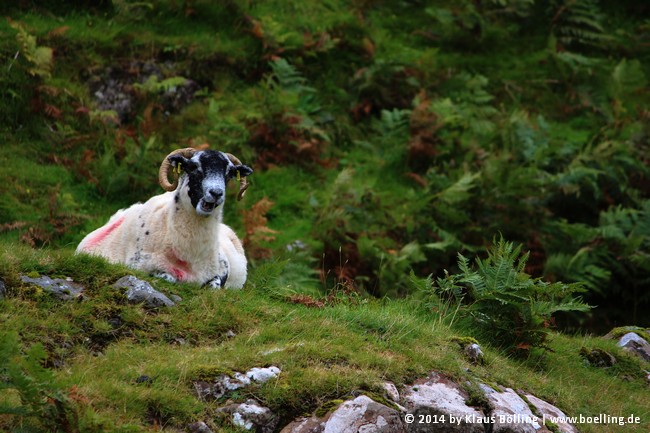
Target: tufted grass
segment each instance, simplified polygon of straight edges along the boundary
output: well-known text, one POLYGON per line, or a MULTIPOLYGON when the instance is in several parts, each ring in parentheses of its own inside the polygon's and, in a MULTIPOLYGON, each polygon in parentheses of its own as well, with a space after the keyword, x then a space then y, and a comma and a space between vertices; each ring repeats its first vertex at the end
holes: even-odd
MULTIPOLYGON (((40 342, 49 354, 46 363, 65 390, 74 390, 76 404, 89 431, 173 431, 199 419, 230 432, 228 424, 214 412, 218 404, 201 402, 193 395, 192 380, 208 379, 222 372, 245 371, 253 367, 276 365, 283 371, 277 379, 239 391, 229 397, 238 402, 253 397, 280 414, 283 424, 302 414, 309 414, 331 401, 366 392, 381 395, 381 381, 391 380, 401 387, 435 369, 460 381, 495 383, 529 392, 560 407, 570 415, 639 415, 645 424, 625 427, 628 432, 644 432, 648 428, 650 399, 644 377, 639 376, 640 362, 625 356, 612 341, 596 337, 552 334, 549 353, 543 364, 514 360, 485 345, 486 365, 470 366, 452 338, 469 336, 448 317, 428 312, 414 297, 401 300, 379 300, 341 294, 321 309, 290 302, 290 296, 300 292, 284 284, 266 267, 252 270, 249 284, 241 291, 206 291, 193 284, 174 285, 135 273, 149 280, 163 292, 179 294, 183 299, 177 306, 153 312, 127 303, 109 285, 130 270, 88 256, 74 256, 70 250, 53 251, 8 247, 2 248, 0 276, 9 285, 9 296, 0 303, 1 330, 18 332, 24 348, 40 342), (85 284, 87 296, 80 302, 60 302, 19 283, 19 273, 45 273, 53 276, 70 277, 85 284), (585 365, 578 355, 581 346, 602 348, 617 356, 621 366, 603 370, 585 365), (107 320, 119 316, 123 322, 116 330, 107 320), (137 381, 144 375, 152 380, 137 381)), ((582 432, 608 432, 611 427, 599 425, 578 425, 582 432)), ((9 429, 16 425, 14 418, 0 417, 0 428, 9 429)), ((10 393, 2 398, 16 404, 16 395, 10 393)))

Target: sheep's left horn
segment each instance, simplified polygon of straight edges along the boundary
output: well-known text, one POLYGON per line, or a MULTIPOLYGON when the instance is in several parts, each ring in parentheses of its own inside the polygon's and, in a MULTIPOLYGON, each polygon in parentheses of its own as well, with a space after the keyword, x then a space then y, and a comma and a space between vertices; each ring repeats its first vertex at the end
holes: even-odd
POLYGON ((159 171, 159 182, 162 188, 167 191, 173 191, 177 188, 178 184, 178 178, 175 179, 173 183, 169 183, 169 171, 171 167, 171 163, 168 158, 174 155, 179 154, 186 158, 190 158, 198 151, 193 148, 184 148, 182 149, 178 149, 173 151, 163 159, 159 171))
MULTIPOLYGON (((241 176, 240 179, 239 192, 237 198, 238 201, 242 199, 244 196, 246 191, 249 186, 245 176, 241 176)), ((233 164, 237 166, 242 165, 241 161, 236 157, 233 155, 229 153, 225 153, 225 154, 230 160, 233 164)))

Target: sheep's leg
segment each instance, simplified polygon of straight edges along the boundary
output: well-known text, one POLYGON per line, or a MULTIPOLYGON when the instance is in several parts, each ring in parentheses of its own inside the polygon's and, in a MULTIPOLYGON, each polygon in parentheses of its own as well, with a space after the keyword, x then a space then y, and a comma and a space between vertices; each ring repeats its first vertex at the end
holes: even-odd
POLYGON ((213 289, 219 289, 224 288, 225 285, 228 277, 228 273, 226 273, 222 275, 218 275, 214 277, 210 280, 206 282, 203 286, 206 287, 213 289))
POLYGON ((179 280, 167 272, 156 272, 151 274, 154 275, 152 276, 163 279, 169 282, 175 283, 179 280))

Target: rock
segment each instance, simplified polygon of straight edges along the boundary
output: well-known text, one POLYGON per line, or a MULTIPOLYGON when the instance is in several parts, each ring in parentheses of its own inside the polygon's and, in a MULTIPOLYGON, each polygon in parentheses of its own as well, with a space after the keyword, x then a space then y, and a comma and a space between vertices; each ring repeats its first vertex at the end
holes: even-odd
POLYGON ((126 295, 128 302, 133 304, 142 303, 149 308, 170 307, 175 305, 175 303, 162 293, 156 290, 147 282, 139 279, 132 275, 130 276, 124 276, 114 283, 112 287, 119 289, 127 289, 126 295))
POLYGON ((556 425, 560 433, 579 433, 575 426, 565 421, 567 417, 561 410, 547 402, 536 397, 530 394, 523 394, 526 398, 536 409, 539 415, 552 422, 556 425))
POLYGON ((172 294, 168 297, 175 303, 179 303, 183 300, 182 299, 180 296, 173 294, 172 294))
POLYGON ((152 378, 146 375, 142 375, 135 379, 135 383, 140 384, 146 384, 148 385, 153 383, 154 381, 152 378))
POLYGON ((263 383, 271 379, 277 377, 281 371, 278 367, 272 366, 267 368, 259 368, 255 367, 250 370, 246 373, 246 377, 254 381, 259 383, 263 383))
POLYGON ((218 409, 218 411, 229 414, 232 422, 235 426, 241 427, 247 430, 255 430, 256 433, 272 433, 275 429, 279 420, 277 416, 273 414, 269 408, 262 406, 254 400, 250 399, 244 403, 232 404, 218 409))
POLYGON ((622 336, 618 342, 618 346, 622 347, 625 350, 637 356, 646 361, 650 361, 650 343, 637 334, 633 332, 629 332, 622 336))
POLYGON ((339 406, 331 415, 324 426, 323 433, 401 433, 406 431, 399 414, 396 410, 379 403, 364 395, 361 395, 352 400, 347 401, 339 406))
POLYGON ((644 328, 636 326, 623 326, 621 327, 617 327, 612 329, 609 333, 604 336, 605 338, 614 339, 618 340, 619 339, 626 334, 631 332, 635 333, 645 340, 650 342, 650 328, 644 328))
POLYGON ((484 355, 479 345, 475 343, 465 345, 464 352, 469 361, 474 365, 483 364, 484 355))
POLYGON ((283 428, 279 433, 322 433, 325 427, 325 423, 329 416, 329 415, 323 419, 313 416, 308 418, 304 417, 301 417, 295 420, 283 428))
POLYGON ((375 401, 363 394, 353 399, 342 403, 337 409, 321 418, 316 416, 299 418, 282 429, 280 433, 407 433, 398 411, 375 401))
POLYGON ((6 298, 6 297, 7 292, 5 283, 1 278, 0 280, 0 300, 2 300, 6 298))
POLYGON ((191 433, 213 433, 213 431, 209 428, 205 422, 201 421, 197 422, 192 423, 187 426, 187 430, 191 433))
POLYGON ((24 275, 20 277, 22 282, 32 284, 41 288, 56 298, 62 300, 67 300, 82 299, 84 287, 83 286, 68 279, 53 279, 47 276, 40 276, 36 278, 32 278, 24 275))
MULTIPOLYGON (((466 392, 457 384, 440 374, 433 372, 427 378, 416 381, 413 385, 406 387, 402 395, 402 401, 409 415, 413 415, 416 421, 421 415, 435 417, 442 422, 435 424, 437 431, 448 433, 482 433, 486 431, 483 425, 485 418, 483 412, 467 405, 465 401, 469 398, 466 392), (453 417, 456 422, 452 422, 451 417, 453 417)), ((407 425, 407 432, 430 432, 433 424, 414 422, 407 425)))
POLYGON ((263 383, 278 376, 282 371, 277 367, 272 366, 267 368, 253 368, 244 374, 238 372, 234 373, 233 377, 223 374, 216 377, 212 382, 200 381, 194 382, 194 387, 198 397, 205 401, 216 400, 235 390, 248 386, 253 382, 259 383, 263 383))
POLYGON ((480 389, 484 392, 493 409, 490 415, 493 421, 492 426, 492 433, 523 433, 550 432, 541 423, 541 419, 533 413, 528 405, 514 390, 507 388, 503 391, 499 392, 484 384, 479 384, 480 389))
POLYGON ((596 367, 610 367, 614 365, 617 361, 615 357, 609 353, 601 349, 596 348, 594 349, 588 349, 583 346, 580 350, 580 356, 589 364, 596 367))
POLYGON ((391 382, 383 382, 382 386, 386 393, 386 396, 391 400, 396 403, 399 403, 400 399, 400 396, 398 391, 395 385, 391 382))

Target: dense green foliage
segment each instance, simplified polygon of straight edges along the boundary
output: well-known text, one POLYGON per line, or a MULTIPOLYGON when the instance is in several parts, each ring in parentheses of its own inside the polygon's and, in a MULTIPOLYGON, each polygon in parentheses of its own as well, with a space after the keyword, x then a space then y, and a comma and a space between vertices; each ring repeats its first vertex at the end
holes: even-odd
POLYGON ((255 167, 254 186, 245 210, 229 209, 229 222, 246 230, 253 261, 284 254, 285 245, 299 241, 307 250, 291 253, 298 266, 320 272, 320 282, 308 271, 312 287, 327 290, 340 283, 381 297, 407 294, 409 273, 442 275, 444 268, 454 272, 457 252, 481 253, 498 233, 532 252, 525 272, 553 281, 583 282, 596 309, 575 325, 645 324, 642 312, 650 303, 650 205, 648 199, 648 71, 650 24, 641 18, 648 7, 637 3, 587 0, 456 2, 354 2, 334 1, 305 3, 228 1, 144 2, 114 1, 90 5, 82 1, 21 2, 3 7, 10 18, 1 24, 6 73, 1 76, 0 112, 5 141, 0 156, 6 167, 0 189, 3 239, 57 247, 76 244, 85 232, 101 223, 116 209, 154 193, 155 166, 172 147, 206 144, 235 153, 255 167), (120 112, 119 93, 129 95, 129 104, 120 112), (179 89, 196 85, 184 101, 179 89), (243 228, 236 213, 245 215, 243 228))

